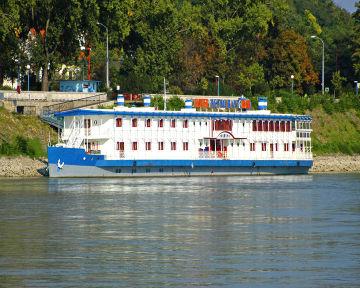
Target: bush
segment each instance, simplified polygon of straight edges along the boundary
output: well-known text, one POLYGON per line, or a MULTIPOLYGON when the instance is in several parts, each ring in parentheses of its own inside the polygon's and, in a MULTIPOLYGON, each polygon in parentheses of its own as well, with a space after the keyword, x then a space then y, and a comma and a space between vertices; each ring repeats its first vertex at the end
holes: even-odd
POLYGON ((30 157, 37 158, 45 156, 45 152, 42 147, 42 145, 39 139, 37 138, 31 139, 27 139, 23 137, 19 136, 18 136, 13 143, 9 142, 4 142, 0 144, 0 155, 13 156, 21 155, 25 155, 30 157))

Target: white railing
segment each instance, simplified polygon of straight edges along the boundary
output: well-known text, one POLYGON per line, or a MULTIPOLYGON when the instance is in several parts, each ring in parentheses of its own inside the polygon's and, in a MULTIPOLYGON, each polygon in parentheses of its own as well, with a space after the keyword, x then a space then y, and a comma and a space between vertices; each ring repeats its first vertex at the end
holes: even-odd
POLYGON ((73 120, 70 125, 70 132, 69 136, 67 140, 67 146, 70 147, 74 148, 78 148, 80 147, 82 143, 84 138, 82 134, 82 121, 79 121, 73 120))
POLYGON ((226 151, 199 151, 199 158, 202 159, 228 159, 228 156, 226 151))

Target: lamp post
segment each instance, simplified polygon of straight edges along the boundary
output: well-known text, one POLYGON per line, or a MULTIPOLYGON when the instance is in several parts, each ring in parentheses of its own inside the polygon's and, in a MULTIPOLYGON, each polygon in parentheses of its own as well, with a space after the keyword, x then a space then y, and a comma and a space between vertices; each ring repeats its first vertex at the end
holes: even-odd
POLYGON ((99 22, 97 22, 98 25, 103 26, 106 30, 106 86, 108 90, 110 88, 109 83, 109 56, 108 39, 108 30, 107 26, 106 26, 103 24, 99 22))
POLYGON ((291 93, 293 97, 294 83, 294 75, 291 75, 291 93))
POLYGON ((358 96, 359 86, 359 85, 358 81, 354 81, 355 85, 356 96, 358 96))
POLYGON ((15 62, 17 66, 17 78, 16 91, 20 94, 21 89, 20 80, 20 61, 17 59, 15 59, 15 62))
POLYGON ((216 78, 217 86, 217 96, 220 96, 220 89, 219 84, 220 86, 219 76, 217 75, 214 77, 216 78))
POLYGON ((26 66, 27 70, 27 79, 28 77, 27 82, 28 93, 30 90, 30 65, 29 64, 26 66))
POLYGON ((322 42, 323 46, 322 51, 322 94, 324 94, 324 87, 325 89, 324 82, 324 76, 325 64, 324 55, 325 45, 323 40, 319 37, 315 35, 312 35, 311 38, 314 39, 318 39, 322 42))

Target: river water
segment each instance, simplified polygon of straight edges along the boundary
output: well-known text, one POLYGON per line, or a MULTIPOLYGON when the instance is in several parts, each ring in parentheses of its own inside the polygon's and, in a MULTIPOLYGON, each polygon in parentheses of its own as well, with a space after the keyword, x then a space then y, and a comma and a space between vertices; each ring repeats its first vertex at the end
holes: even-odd
POLYGON ((360 287, 360 174, 336 175, 228 177, 141 179, 0 179, 0 287, 360 287))

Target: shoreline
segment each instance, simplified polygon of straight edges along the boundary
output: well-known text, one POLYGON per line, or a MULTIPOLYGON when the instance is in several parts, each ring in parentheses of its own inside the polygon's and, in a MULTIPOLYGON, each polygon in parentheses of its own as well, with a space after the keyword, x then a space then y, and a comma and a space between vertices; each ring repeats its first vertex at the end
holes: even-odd
MULTIPOLYGON (((6 178, 27 177, 42 177, 44 176, 47 160, 34 159, 23 156, 12 157, 6 156, 0 156, 0 177, 6 178)), ((330 155, 326 156, 314 156, 314 166, 309 170, 309 174, 326 173, 360 173, 360 155, 330 155)))

